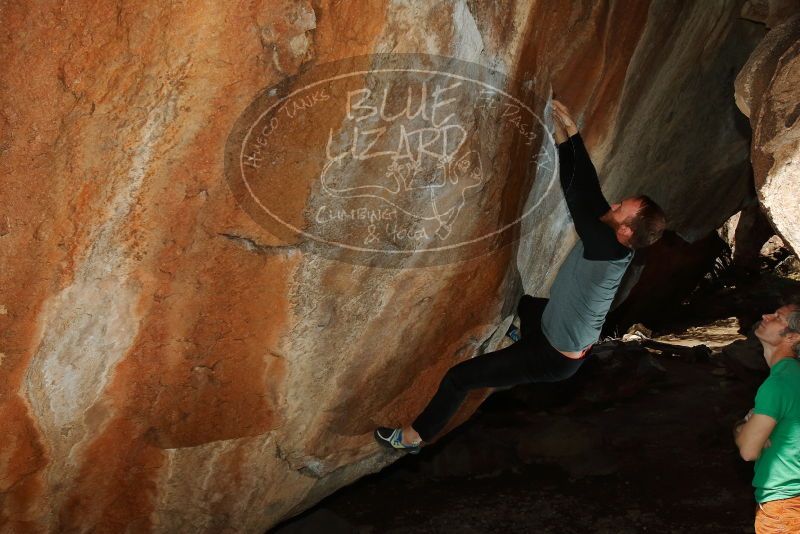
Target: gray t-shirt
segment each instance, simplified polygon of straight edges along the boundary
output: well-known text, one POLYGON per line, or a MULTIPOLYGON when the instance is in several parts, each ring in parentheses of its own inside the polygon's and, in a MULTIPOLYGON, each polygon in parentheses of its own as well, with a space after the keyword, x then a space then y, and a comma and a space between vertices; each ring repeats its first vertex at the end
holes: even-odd
POLYGON ((550 299, 543 313, 541 324, 543 333, 553 347, 563 352, 580 352, 598 340, 606 316, 625 272, 633 257, 633 251, 618 242, 615 231, 599 219, 611 209, 601 190, 598 176, 580 135, 577 133, 558 145, 560 179, 566 202, 579 239, 560 268, 550 292, 550 299))
POLYGON ((541 324, 543 333, 551 345, 560 351, 579 352, 598 341, 604 321, 625 272, 633 257, 632 251, 620 259, 602 260, 589 260, 585 258, 583 242, 579 239, 562 265, 550 290, 550 299, 543 313, 541 324))

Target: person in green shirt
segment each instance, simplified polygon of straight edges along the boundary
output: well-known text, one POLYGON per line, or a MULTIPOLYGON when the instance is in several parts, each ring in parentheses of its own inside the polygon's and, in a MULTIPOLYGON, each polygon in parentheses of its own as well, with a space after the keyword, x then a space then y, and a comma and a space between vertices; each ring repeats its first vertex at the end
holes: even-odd
POLYGON ((778 308, 774 313, 764 314, 755 331, 756 337, 761 341, 766 362, 770 368, 770 375, 759 388, 755 398, 755 406, 734 429, 735 440, 742 458, 747 461, 755 461, 755 472, 753 480, 755 499, 758 504, 755 520, 755 529, 758 534, 778 532, 800 532, 800 359, 800 305, 790 304, 778 308))

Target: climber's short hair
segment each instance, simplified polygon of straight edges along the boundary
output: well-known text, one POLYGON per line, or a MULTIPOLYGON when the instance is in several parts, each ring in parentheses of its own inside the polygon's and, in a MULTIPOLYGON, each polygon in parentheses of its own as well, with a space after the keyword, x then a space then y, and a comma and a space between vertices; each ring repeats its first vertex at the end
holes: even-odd
POLYGON ((636 215, 626 220, 625 224, 630 227, 633 233, 629 241, 631 248, 638 249, 646 247, 656 242, 662 235, 666 227, 666 217, 662 208, 646 195, 639 195, 632 198, 639 200, 642 205, 636 215))

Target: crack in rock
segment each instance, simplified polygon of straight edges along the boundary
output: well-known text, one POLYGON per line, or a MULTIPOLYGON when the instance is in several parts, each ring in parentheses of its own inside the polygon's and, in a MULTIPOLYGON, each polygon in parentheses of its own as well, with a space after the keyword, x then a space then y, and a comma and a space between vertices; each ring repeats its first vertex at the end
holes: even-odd
POLYGON ((218 233, 218 235, 230 240, 242 247, 246 250, 261 255, 291 254, 302 249, 302 244, 294 245, 269 245, 260 243, 253 239, 248 237, 229 233, 218 233))

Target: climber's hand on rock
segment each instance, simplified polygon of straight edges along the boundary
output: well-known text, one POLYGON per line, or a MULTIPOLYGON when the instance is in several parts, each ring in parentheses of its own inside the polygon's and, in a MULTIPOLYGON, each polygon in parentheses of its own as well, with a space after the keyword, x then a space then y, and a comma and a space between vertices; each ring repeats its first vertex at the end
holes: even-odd
POLYGON ((556 144, 560 144, 566 141, 569 137, 566 132, 566 128, 554 112, 553 116, 554 130, 554 137, 556 144))
POLYGON ((559 121, 563 126, 567 136, 570 137, 578 132, 578 128, 567 107, 559 101, 554 99, 553 101, 553 114, 554 122, 558 123, 559 121))

